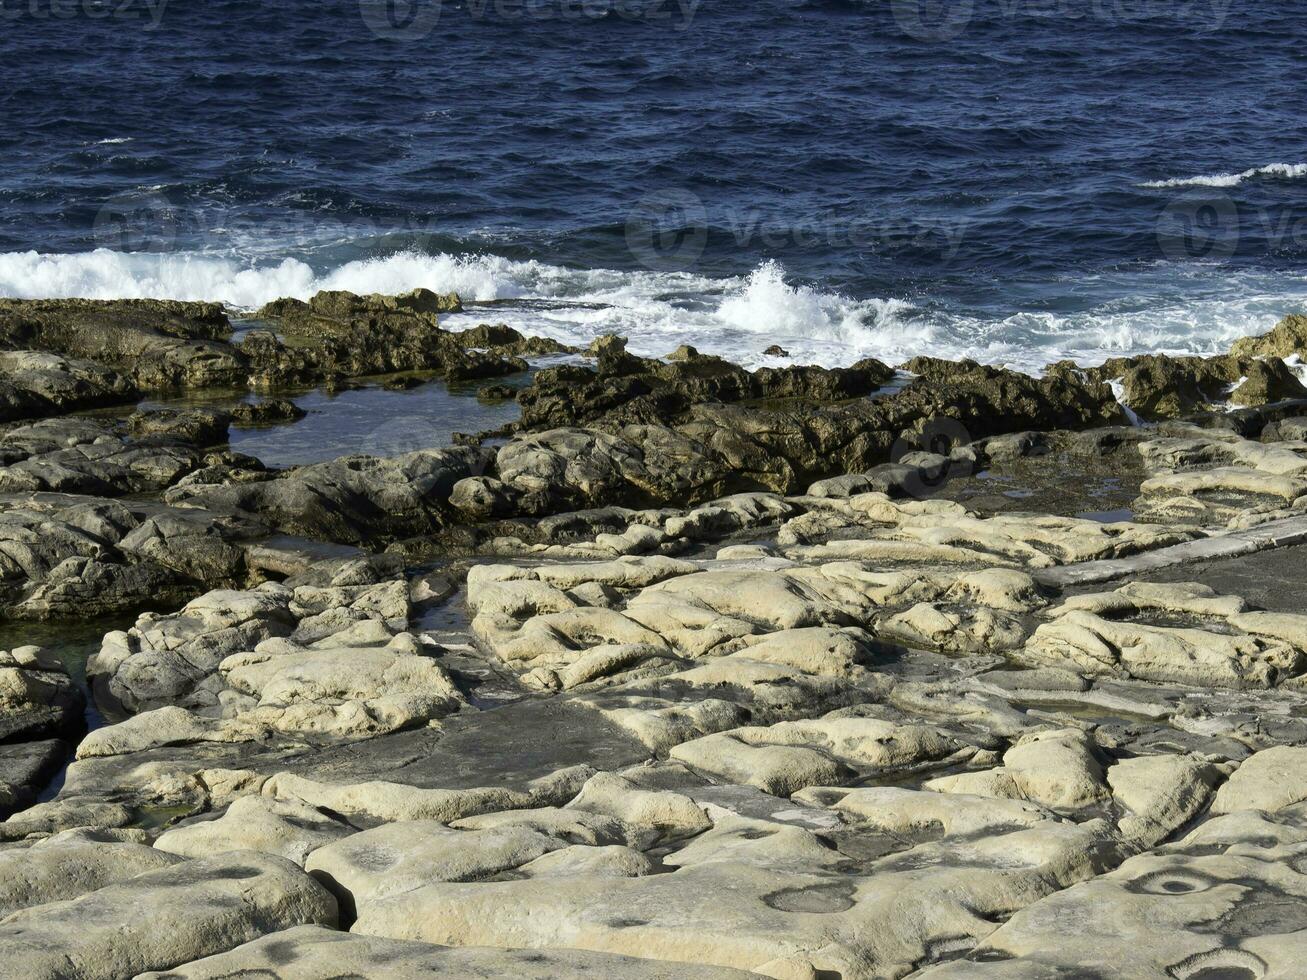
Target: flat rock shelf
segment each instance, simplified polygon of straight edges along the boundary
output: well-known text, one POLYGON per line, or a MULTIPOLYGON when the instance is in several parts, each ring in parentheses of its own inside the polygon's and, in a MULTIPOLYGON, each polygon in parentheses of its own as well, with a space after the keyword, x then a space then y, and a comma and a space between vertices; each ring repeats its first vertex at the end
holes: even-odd
POLYGON ((1082 371, 1062 362, 1037 378, 963 361, 746 369, 684 347, 660 359, 635 358, 615 336, 580 352, 491 323, 455 334, 439 324, 461 301, 422 290, 395 297, 334 292, 273 303, 239 324, 217 303, 0 300, 0 939, 5 975, 45 978, 410 977, 641 978, 1141 978, 1294 978, 1307 954, 1307 614, 1300 609, 1307 538, 1307 395, 1284 360, 1307 354, 1307 322, 1298 316, 1216 358, 1140 358, 1082 371), (424 426, 400 405, 435 406, 439 422, 424 426))

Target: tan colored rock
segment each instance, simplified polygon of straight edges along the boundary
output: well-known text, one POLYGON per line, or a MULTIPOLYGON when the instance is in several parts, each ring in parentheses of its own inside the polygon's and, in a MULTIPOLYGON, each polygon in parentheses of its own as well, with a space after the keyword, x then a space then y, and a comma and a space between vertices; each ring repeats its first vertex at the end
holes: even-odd
POLYGON ((152 970, 161 970, 227 950, 266 934, 304 924, 335 925, 337 912, 335 901, 319 884, 287 860, 253 852, 236 852, 216 857, 184 862, 103 887, 77 899, 31 907, 0 921, 0 960, 13 975, 42 980, 74 976, 86 980, 114 980, 152 970))
POLYGON ((828 806, 887 832, 909 834, 927 832, 939 826, 946 836, 980 835, 1005 832, 1014 827, 1031 827, 1050 818, 1050 814, 1038 805, 1023 801, 913 790, 896 787, 862 787, 853 789, 830 787, 809 787, 794 795, 794 800, 820 806, 828 806))
POLYGON ((1089 675, 1116 675, 1164 683, 1182 683, 1208 687, 1263 688, 1271 686, 1280 678, 1301 672, 1302 655, 1279 640, 1243 635, 1232 635, 1193 628, 1159 627, 1130 622, 1115 622, 1093 614, 1075 609, 1039 627, 1018 655, 1021 660, 1035 665, 1065 668, 1089 675))
POLYGON ((512 826, 480 830, 454 830, 436 822, 419 820, 385 824, 324 845, 309 854, 304 867, 333 891, 347 910, 361 903, 406 892, 434 881, 465 881, 518 867, 565 845, 562 841, 525 828, 512 826))
POLYGON ((341 814, 358 814, 384 821, 430 820, 446 823, 465 817, 497 810, 532 807, 564 801, 573 797, 593 772, 586 766, 562 770, 530 784, 527 790, 516 790, 499 787, 482 787, 466 789, 429 789, 382 781, 342 784, 329 784, 288 773, 279 773, 266 781, 262 789, 263 795, 277 799, 295 801, 341 814))
POLYGON ((1107 770, 1106 777, 1114 797, 1128 811, 1117 824, 1125 838, 1143 847, 1151 847, 1165 839, 1199 813, 1211 798, 1214 786, 1221 780, 1223 774, 1214 766, 1192 757, 1169 755, 1153 755, 1121 760, 1107 770))
POLYGON ((110 832, 83 829, 62 832, 29 845, 0 850, 0 918, 27 907, 72 899, 142 873, 170 866, 180 860, 140 843, 118 840, 110 832))
MULTIPOLYGON (((188 963, 163 973, 144 973, 139 980, 231 980, 236 977, 287 977, 287 961, 293 962, 294 980, 338 980, 342 977, 384 977, 388 980, 429 980, 433 977, 496 980, 592 980, 605 977, 614 980, 683 980, 684 964, 574 950, 470 948, 461 949, 344 933, 315 926, 303 926, 278 932, 227 952, 188 963)), ((704 980, 744 980, 753 975, 733 970, 695 967, 695 977, 704 980)))
POLYGON ((746 727, 711 735, 675 746, 669 756, 728 782, 746 783, 774 795, 787 796, 807 786, 837 784, 850 780, 859 770, 889 773, 956 754, 963 748, 955 741, 934 728, 863 718, 827 718, 818 720, 781 722, 768 727, 746 727))
POLYGON ((1307 800, 1307 747, 1287 746, 1275 746, 1256 753, 1244 761, 1240 766, 1217 791, 1211 807, 1211 813, 1224 814, 1244 810, 1258 810, 1273 812, 1307 800))
POLYGON ((1023 737, 1003 755, 1003 765, 995 769, 941 777, 927 781, 924 788, 937 792, 970 794, 1005 799, 1026 800, 1057 809, 1074 811, 1104 800, 1110 795, 1091 739, 1079 729, 1060 729, 1035 732, 1023 737))
POLYGON ((224 815, 215 820, 189 823, 165 832, 154 842, 158 850, 186 857, 204 857, 232 851, 250 850, 279 856, 302 866, 310 853, 332 842, 354 833, 354 828, 333 819, 312 807, 255 795, 241 797, 232 802, 224 815))

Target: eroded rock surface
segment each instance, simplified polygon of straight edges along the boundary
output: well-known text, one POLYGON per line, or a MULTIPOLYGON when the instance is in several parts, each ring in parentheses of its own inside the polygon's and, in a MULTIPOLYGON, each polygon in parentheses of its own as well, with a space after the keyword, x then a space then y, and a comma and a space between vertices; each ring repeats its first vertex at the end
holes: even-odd
MULTIPOLYGON (((1296 977, 1307 927, 1307 626, 1294 576, 1307 520, 1307 428, 1294 404, 1263 404, 1294 391, 1280 358, 1299 350, 1296 320, 1215 363, 1137 360, 1080 376, 1060 367, 1043 379, 922 357, 904 366, 895 395, 885 365, 745 371, 686 349, 654 362, 601 339, 588 365, 540 370, 522 395, 523 423, 507 442, 265 471, 219 449, 229 414, 191 409, 16 424, 0 434, 0 569, 10 618, 153 608, 105 636, 86 668, 99 710, 85 735, 77 671, 30 644, 0 655, 0 846, 0 952, 18 975, 88 977, 363 976, 738 977, 1296 977), (1144 416, 1238 399, 1243 410, 1142 428, 1125 425, 1108 381, 1144 416)), ((330 293, 261 310, 267 329, 230 343, 223 314, 195 304, 4 306, 0 335, 68 361, 19 360, 49 403, 71 409, 136 388, 243 371, 240 386, 398 370, 490 378, 549 348, 498 326, 449 335, 436 320, 455 300, 421 292, 393 298, 330 293)))

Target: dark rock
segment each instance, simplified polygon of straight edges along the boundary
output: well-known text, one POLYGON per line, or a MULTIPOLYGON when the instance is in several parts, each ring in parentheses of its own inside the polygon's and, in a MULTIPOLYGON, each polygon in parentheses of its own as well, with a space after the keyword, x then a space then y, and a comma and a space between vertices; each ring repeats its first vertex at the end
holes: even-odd
POLYGON ((505 384, 494 384, 484 386, 478 389, 477 396, 479 400, 491 402, 498 401, 510 400, 516 397, 517 389, 505 384))
MULTIPOLYGON (((695 503, 736 492, 758 490, 793 493, 834 474, 863 474, 861 486, 911 492, 907 484, 929 479, 942 463, 867 473, 892 458, 922 452, 948 457, 948 470, 972 467, 974 460, 955 455, 959 446, 1004 432, 1098 426, 1118 420, 1122 414, 1108 387, 1071 377, 1034 378, 1000 369, 919 358, 905 366, 919 377, 899 393, 879 399, 839 399, 834 405, 801 398, 793 408, 707 402, 685 406, 671 423, 635 417, 630 402, 599 411, 627 386, 658 384, 660 370, 680 372, 679 389, 667 397, 684 406, 705 376, 717 394, 735 384, 756 383, 757 376, 687 350, 672 364, 615 379, 571 367, 554 369, 551 382, 519 397, 541 411, 549 398, 548 414, 598 411, 601 429, 557 428, 518 439, 498 451, 498 479, 533 501, 534 512, 608 504, 639 506, 695 503), (572 391, 591 385, 570 407, 562 395, 562 378, 580 375, 572 391)), ((767 382, 771 391, 841 394, 879 384, 893 372, 871 361, 842 372, 790 368, 775 372, 767 382)), ((619 357, 620 345, 608 343, 605 356, 619 357)), ((651 395, 643 399, 646 408, 657 404, 651 395)))
POLYGON ((167 436, 202 448, 225 443, 228 437, 228 428, 232 418, 229 413, 213 409, 190 409, 184 410, 157 409, 153 410, 139 410, 128 418, 127 427, 134 436, 167 436))
POLYGON ((505 324, 482 324, 469 330, 453 334, 454 338, 466 348, 478 348, 503 356, 539 356, 575 352, 576 349, 547 338, 539 337, 527 337, 505 324))
POLYGON ((484 471, 493 455, 487 449, 457 448, 443 450, 424 450, 388 458, 352 456, 286 471, 270 479, 220 486, 190 485, 173 489, 164 499, 231 513, 251 515, 285 532, 346 544, 384 544, 399 538, 434 532, 456 514, 447 503, 456 483, 484 471))
POLYGON ((57 771, 69 754, 69 745, 59 738, 13 744, 0 744, 0 819, 4 819, 16 811, 31 805, 35 800, 38 792, 57 771))
POLYGON ((307 412, 288 399, 270 399, 250 403, 244 402, 236 406, 231 413, 233 424, 242 427, 253 427, 280 424, 296 421, 306 416, 307 412))
POLYGON ((134 383, 122 374, 95 362, 68 358, 44 352, 20 350, 16 351, 0 351, 0 421, 14 421, 125 403, 135 400, 139 393, 134 383))
POLYGON ((1253 360, 1249 362, 1240 362, 1241 379, 1229 396, 1229 401, 1233 404, 1244 406, 1263 406, 1286 400, 1307 398, 1307 390, 1283 361, 1277 358, 1265 360, 1253 360))
POLYGON ((526 364, 506 349, 525 344, 517 331, 486 329, 479 335, 456 334, 440 329, 437 314, 462 309, 457 295, 440 296, 428 290, 421 289, 399 296, 370 295, 362 296, 342 291, 321 291, 307 302, 282 298, 263 307, 256 316, 275 325, 277 332, 262 330, 247 333, 240 348, 251 361, 254 384, 268 386, 404 372, 439 371, 450 381, 499 376, 526 369, 526 364), (491 342, 489 351, 474 350, 480 340, 503 340, 507 346, 502 350, 491 342))
POLYGON ((1269 441, 1302 441, 1307 440, 1307 416, 1298 415, 1271 423, 1262 431, 1262 438, 1269 441))
POLYGON ((1066 361, 1049 367, 1049 373, 1062 377, 1076 375, 1102 382, 1121 380, 1123 402, 1145 419, 1178 418, 1195 412, 1226 408, 1227 403, 1244 406, 1260 406, 1284 400, 1307 397, 1307 391, 1288 367, 1278 359, 1260 360, 1250 354, 1233 354, 1206 358, 1191 356, 1150 355, 1111 359, 1095 369, 1080 369, 1066 361))
POLYGON ((466 351, 457 358, 450 357, 445 364, 445 377, 448 383, 453 383, 488 378, 499 377, 528 370, 529 364, 521 357, 502 357, 495 354, 476 351, 466 351))
POLYGON ((109 420, 59 418, 40 421, 11 431, 0 439, 5 465, 0 466, 0 493, 46 491, 114 496, 163 489, 202 465, 200 455, 191 445, 166 436, 150 437, 138 443, 126 438, 117 424, 109 420))
POLYGON ((1296 354, 1307 357, 1307 316, 1294 314, 1287 316, 1270 331, 1264 334, 1240 339, 1231 346, 1231 355, 1241 358, 1249 358, 1258 356, 1283 358, 1296 354))
POLYGON ((61 733, 80 724, 85 705, 81 692, 69 676, 65 667, 54 655, 35 646, 27 646, 0 652, 0 693, 0 741, 28 741, 61 733))
POLYGON ((184 387, 217 387, 243 385, 247 373, 242 355, 224 340, 230 335, 230 324, 220 304, 154 300, 26 300, 0 299, 0 344, 13 350, 37 350, 99 362, 127 375, 142 391, 184 387))
POLYGON ((808 367, 763 368, 751 373, 718 357, 701 354, 692 347, 682 346, 664 361, 639 358, 625 351, 625 339, 609 335, 597 339, 588 351, 598 360, 595 370, 570 364, 541 370, 534 376, 532 385, 517 397, 523 408, 522 427, 534 429, 585 424, 603 420, 611 424, 646 424, 671 422, 683 417, 692 406, 710 403, 792 399, 813 404, 863 397, 882 387, 895 373, 882 363, 868 359, 843 370, 808 367))
POLYGON ((426 379, 415 375, 402 375, 386 379, 383 383, 383 389, 394 391, 411 390, 418 387, 426 383, 426 379))
POLYGON ((156 505, 52 493, 0 496, 0 613, 11 619, 91 618, 162 604, 183 602, 204 589, 238 584, 246 578, 242 553, 235 549, 257 529, 198 509, 174 510, 156 505))
POLYGON ((786 357, 790 356, 788 351, 778 345, 773 344, 765 349, 763 352, 764 356, 786 357))

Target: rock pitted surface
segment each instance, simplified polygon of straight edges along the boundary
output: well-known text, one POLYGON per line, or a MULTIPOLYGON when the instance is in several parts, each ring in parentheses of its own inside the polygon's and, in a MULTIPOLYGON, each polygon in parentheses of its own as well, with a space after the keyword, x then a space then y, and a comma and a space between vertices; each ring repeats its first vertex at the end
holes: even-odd
MULTIPOLYGON (((1298 587, 1307 539, 1307 409, 1284 402, 1301 333, 1292 319, 1216 364, 1137 359, 1083 376, 1059 367, 1043 379, 920 357, 896 372, 870 361, 842 371, 786 367, 750 372, 686 349, 661 362, 633 357, 613 338, 595 344, 593 368, 571 362, 538 370, 522 395, 523 419, 506 442, 266 468, 224 448, 231 411, 185 407, 81 417, 65 414, 158 382, 162 364, 197 379, 230 353, 247 379, 338 378, 394 369, 483 377, 554 348, 494 326, 448 335, 435 318, 455 301, 422 291, 397 298, 330 293, 260 311, 273 332, 231 344, 223 312, 200 304, 6 305, 3 336, 43 351, 46 392, 0 433, 0 580, 8 620, 53 620, 41 645, 14 642, 0 656, 0 947, 9 971, 39 977, 417 976, 632 977, 1007 977, 1272 978, 1300 973, 1307 911, 1307 624, 1298 587), (1238 369, 1249 408, 1128 426, 1107 382, 1117 380, 1136 415, 1172 416, 1219 402, 1208 383, 1238 369), (108 614, 85 668, 58 639, 59 624, 108 614)), ((275 406, 240 423, 293 417, 275 406)))

